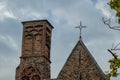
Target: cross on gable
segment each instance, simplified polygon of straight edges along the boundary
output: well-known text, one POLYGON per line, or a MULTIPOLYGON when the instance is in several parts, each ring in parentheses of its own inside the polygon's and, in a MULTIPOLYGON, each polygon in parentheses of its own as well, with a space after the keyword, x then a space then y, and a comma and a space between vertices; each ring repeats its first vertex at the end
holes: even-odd
POLYGON ((79 40, 83 39, 82 38, 82 29, 87 27, 85 26, 83 26, 81 21, 80 20, 80 25, 75 27, 76 29, 77 27, 80 31, 79 40))

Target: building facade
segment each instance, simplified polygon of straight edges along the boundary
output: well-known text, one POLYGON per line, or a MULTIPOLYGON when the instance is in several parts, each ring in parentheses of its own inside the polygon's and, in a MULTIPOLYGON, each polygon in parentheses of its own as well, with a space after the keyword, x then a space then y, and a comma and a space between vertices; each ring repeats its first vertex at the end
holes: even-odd
POLYGON ((97 64, 95 60, 87 48, 84 44, 82 40, 79 40, 75 46, 67 60, 62 69, 58 75, 56 79, 51 79, 51 75, 50 66, 51 63, 50 58, 51 40, 53 26, 46 20, 37 20, 35 21, 28 21, 22 22, 23 24, 23 34, 22 47, 22 51, 20 59, 20 63, 18 67, 16 69, 16 80, 110 80, 103 72, 100 68, 98 64, 97 64))

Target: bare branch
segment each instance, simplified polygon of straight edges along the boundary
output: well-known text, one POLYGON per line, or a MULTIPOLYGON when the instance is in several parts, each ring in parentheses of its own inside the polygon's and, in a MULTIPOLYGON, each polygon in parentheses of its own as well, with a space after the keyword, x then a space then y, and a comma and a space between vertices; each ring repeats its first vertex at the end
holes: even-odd
POLYGON ((117 57, 112 51, 108 49, 108 50, 112 55, 116 60, 117 58, 117 57))
POLYGON ((113 50, 120 50, 120 48, 116 49, 110 49, 113 50))
POLYGON ((111 21, 111 19, 110 18, 106 20, 105 19, 103 16, 102 19, 103 23, 109 27, 110 28, 115 30, 119 30, 120 32, 120 26, 112 26, 110 25, 111 21))
POLYGON ((120 41, 115 47, 113 42, 111 50, 120 50, 120 48, 118 46, 120 45, 120 41))
POLYGON ((117 48, 120 44, 119 42, 114 48, 114 49, 118 49, 117 48))
POLYGON ((111 50, 112 48, 113 50, 115 42, 113 42, 111 50))

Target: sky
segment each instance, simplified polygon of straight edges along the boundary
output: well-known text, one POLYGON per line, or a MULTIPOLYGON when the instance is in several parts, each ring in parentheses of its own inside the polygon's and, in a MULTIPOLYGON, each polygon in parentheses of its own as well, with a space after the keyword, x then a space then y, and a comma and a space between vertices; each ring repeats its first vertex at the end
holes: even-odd
MULTIPOLYGON (((87 47, 99 65, 103 71, 104 72, 108 71, 109 69, 109 65, 108 60, 112 58, 111 54, 106 50, 111 48, 113 43, 114 43, 114 45, 118 44, 120 41, 120 36, 119 38, 120 31, 112 30, 107 27, 109 26, 104 25, 102 19, 102 17, 109 18, 112 20, 111 25, 118 25, 116 22, 115 11, 111 10, 107 4, 110 0, 0 0, 0 80, 14 80, 15 78, 15 70, 18 65, 19 65, 20 61, 19 57, 21 56, 22 33, 23 25, 20 23, 24 21, 47 19, 54 27, 52 34, 51 56, 51 62, 52 60, 51 67, 51 77, 55 79, 62 68, 66 60, 70 54, 74 46, 75 46, 79 39, 79 30, 74 27, 79 25, 81 20, 83 25, 87 26, 87 28, 83 29, 82 32, 82 39, 84 43, 87 47)), ((120 76, 116 77, 118 78, 111 78, 111 80, 120 80, 120 76)))

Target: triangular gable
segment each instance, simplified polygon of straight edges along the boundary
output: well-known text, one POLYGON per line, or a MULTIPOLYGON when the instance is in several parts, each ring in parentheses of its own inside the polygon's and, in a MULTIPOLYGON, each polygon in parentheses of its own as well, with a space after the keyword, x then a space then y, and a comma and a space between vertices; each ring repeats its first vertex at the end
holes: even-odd
POLYGON ((93 57, 84 44, 81 40, 79 41, 78 42, 72 51, 65 64, 64 65, 57 78, 57 80, 109 80, 105 75, 98 65, 93 57))

